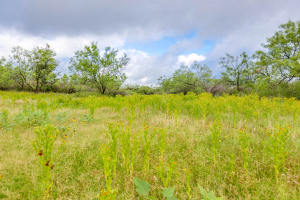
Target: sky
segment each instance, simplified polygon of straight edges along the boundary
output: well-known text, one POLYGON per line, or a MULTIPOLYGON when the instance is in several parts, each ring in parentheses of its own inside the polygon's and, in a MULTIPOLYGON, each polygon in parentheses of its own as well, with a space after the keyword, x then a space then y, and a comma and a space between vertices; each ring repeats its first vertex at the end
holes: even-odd
POLYGON ((47 42, 57 54, 56 58, 60 61, 59 72, 68 73, 69 60, 75 52, 82 49, 93 41, 98 42, 99 49, 104 50, 107 45, 119 50, 119 57, 126 53, 130 59, 125 71, 128 78, 126 84, 156 85, 158 77, 163 76, 169 77, 182 65, 189 66, 195 61, 210 67, 214 76, 218 77, 222 69, 219 64, 220 60, 225 54, 238 55, 244 52, 251 54, 258 50, 262 50, 261 44, 266 43, 266 39, 273 36, 278 29, 278 25, 286 23, 290 20, 295 21, 300 20, 300 0, 178 0, 50 0, 0 0, 0 57, 9 57, 12 47, 17 45, 29 50, 37 46, 44 46, 47 42))

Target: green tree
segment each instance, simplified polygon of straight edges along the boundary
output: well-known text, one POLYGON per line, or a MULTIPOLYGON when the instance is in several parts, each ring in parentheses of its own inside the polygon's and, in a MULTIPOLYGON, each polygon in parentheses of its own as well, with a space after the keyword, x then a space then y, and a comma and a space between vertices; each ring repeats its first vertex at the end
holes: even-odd
POLYGON ((10 73, 10 75, 12 79, 18 87, 23 90, 26 84, 27 85, 30 87, 31 87, 30 82, 30 65, 28 59, 30 52, 27 50, 19 46, 15 46, 14 48, 13 46, 11 53, 8 66, 10 73))
POLYGON ((206 65, 202 66, 199 63, 195 62, 194 63, 191 67, 185 66, 181 66, 180 69, 176 70, 173 75, 169 78, 161 77, 158 79, 158 83, 162 88, 165 91, 169 93, 177 93, 182 92, 186 94, 191 91, 197 93, 203 92, 207 86, 208 86, 212 79, 212 73, 211 71, 206 65))
POLYGON ((279 27, 281 30, 276 32, 275 35, 270 38, 267 38, 267 44, 262 44, 263 47, 266 48, 266 51, 257 51, 255 54, 255 58, 257 58, 256 67, 255 73, 261 78, 266 80, 266 82, 271 83, 277 85, 283 83, 288 83, 295 78, 300 77, 300 21, 294 22, 289 19, 288 23, 280 25, 279 27))
POLYGON ((96 88, 103 94, 110 89, 117 89, 123 84, 126 79, 126 75, 122 72, 130 60, 125 53, 122 58, 117 58, 118 51, 111 48, 112 47, 107 47, 102 57, 101 53, 96 43, 92 41, 91 46, 85 46, 83 50, 75 52, 75 56, 70 59, 70 64, 69 69, 73 75, 76 74, 76 76, 72 76, 78 78, 82 82, 87 83, 96 88))
POLYGON ((158 79, 158 83, 162 88, 162 90, 168 93, 178 93, 182 92, 185 94, 193 90, 197 87, 196 84, 196 76, 193 72, 189 70, 187 66, 181 66, 181 68, 175 71, 173 75, 171 77, 167 78, 164 76, 163 78, 162 76, 158 79))
POLYGON ((67 74, 64 74, 61 78, 61 82, 65 84, 69 83, 69 78, 67 74))
POLYGON ((203 87, 201 88, 204 89, 207 85, 211 84, 214 79, 212 76, 212 72, 209 68, 209 67, 204 64, 203 66, 195 61, 191 67, 191 68, 195 73, 196 76, 198 80, 199 86, 203 87))
POLYGON ((59 64, 59 62, 55 59, 56 53, 52 50, 48 44, 47 43, 45 48, 43 48, 37 47, 32 50, 28 56, 30 68, 30 75, 32 79, 33 84, 27 84, 35 91, 33 92, 38 93, 40 91, 42 87, 46 86, 47 84, 51 85, 54 84, 57 79, 58 73, 55 73, 56 68, 59 64))
POLYGON ((5 58, 3 57, 1 58, 0 59, 0 89, 5 89, 12 85, 12 81, 11 81, 9 68, 5 58))
POLYGON ((237 56, 233 56, 229 54, 226 54, 226 57, 222 57, 220 63, 221 67, 226 68, 226 71, 221 73, 221 78, 223 81, 236 86, 238 91, 240 91, 240 86, 250 81, 252 81, 251 74, 252 68, 252 64, 251 59, 252 61, 252 56, 248 56, 244 51, 243 53, 237 56))
POLYGON ((19 85, 23 90, 26 84, 33 92, 38 93, 41 89, 41 88, 47 85, 51 85, 55 83, 58 73, 55 73, 55 70, 59 63, 55 58, 56 54, 53 50, 52 51, 47 43, 45 48, 36 47, 31 51, 26 50, 19 46, 13 47, 12 51, 12 55, 10 56, 9 65, 11 76, 15 83, 19 85))

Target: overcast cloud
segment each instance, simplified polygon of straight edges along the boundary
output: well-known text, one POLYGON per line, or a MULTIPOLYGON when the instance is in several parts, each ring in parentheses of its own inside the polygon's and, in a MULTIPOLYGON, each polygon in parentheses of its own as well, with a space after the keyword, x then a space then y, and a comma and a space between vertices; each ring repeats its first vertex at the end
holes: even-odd
POLYGON ((145 1, 139 0, 51 0, 0 0, 0 56, 8 56, 12 46, 18 45, 30 49, 35 46, 40 46, 49 43, 57 53, 57 58, 61 60, 60 71, 67 73, 68 60, 76 51, 81 49, 92 41, 98 41, 99 47, 103 49, 107 46, 111 46, 117 49, 122 53, 126 52, 131 59, 126 71, 128 78, 127 83, 138 84, 155 84, 159 76, 165 75, 170 76, 181 64, 190 65, 194 59, 206 64, 214 71, 214 75, 218 75, 221 69, 218 64, 220 58, 226 53, 239 54, 245 51, 250 54, 261 48, 260 44, 266 41, 266 38, 272 36, 280 24, 285 23, 290 19, 294 21, 300 20, 300 0, 294 0, 209 0, 149 0, 145 1), (153 49, 149 50, 152 42, 164 44, 153 49), (127 48, 128 43, 137 44, 135 48, 127 48))

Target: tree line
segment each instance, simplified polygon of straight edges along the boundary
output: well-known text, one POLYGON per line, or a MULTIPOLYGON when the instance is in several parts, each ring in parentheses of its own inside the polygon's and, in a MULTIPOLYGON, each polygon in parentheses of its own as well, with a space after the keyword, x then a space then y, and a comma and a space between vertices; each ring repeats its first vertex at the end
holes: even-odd
POLYGON ((196 62, 191 66, 181 66, 170 78, 162 77, 159 78, 159 83, 163 90, 172 93, 182 92, 186 94, 188 92, 193 92, 197 93, 207 91, 214 93, 222 92, 230 87, 232 92, 240 92, 246 89, 261 93, 263 95, 275 95, 279 93, 283 96, 296 96, 300 98, 300 84, 299 80, 300 76, 300 21, 294 22, 290 20, 287 23, 279 26, 280 30, 275 33, 272 37, 267 38, 267 44, 262 44, 263 50, 257 51, 252 55, 247 55, 245 51, 236 56, 228 54, 221 58, 219 63, 221 67, 225 69, 221 74, 220 78, 212 77, 212 72, 209 67, 196 62))
POLYGON ((296 96, 300 98, 300 21, 294 22, 290 20, 286 23, 279 26, 279 30, 262 45, 264 50, 256 51, 253 55, 249 55, 243 52, 239 55, 234 55, 226 54, 221 58, 219 63, 221 67, 225 69, 218 78, 212 76, 212 71, 208 66, 195 62, 190 66, 182 66, 169 77, 162 76, 158 78, 158 87, 133 85, 124 85, 126 78, 124 71, 130 60, 125 53, 121 58, 116 50, 108 46, 102 54, 95 41, 81 50, 76 51, 74 56, 69 60, 69 74, 61 74, 56 70, 59 65, 59 61, 55 59, 56 53, 47 43, 45 47, 36 47, 31 50, 27 50, 17 46, 12 48, 11 55, 7 58, 0 59, 0 89, 4 90, 11 89, 31 91, 36 93, 41 92, 62 92, 71 93, 81 91, 96 91, 102 94, 129 94, 138 93, 142 94, 167 93, 182 93, 186 94, 189 92, 199 93, 204 92, 210 92, 214 94, 220 94, 224 92, 229 92, 233 93, 254 91, 264 95, 269 95, 296 96))

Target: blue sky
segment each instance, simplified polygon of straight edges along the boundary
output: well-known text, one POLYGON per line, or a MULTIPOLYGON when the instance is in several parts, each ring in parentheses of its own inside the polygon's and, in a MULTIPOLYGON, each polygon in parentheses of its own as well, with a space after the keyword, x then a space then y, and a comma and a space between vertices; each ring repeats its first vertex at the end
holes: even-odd
MULTIPOLYGON (((179 43, 183 40, 188 40, 197 37, 197 31, 193 31, 188 33, 181 36, 165 36, 162 38, 158 40, 149 40, 140 42, 127 42, 125 43, 123 48, 126 49, 135 49, 140 51, 147 52, 149 56, 156 55, 160 55, 164 54, 169 52, 168 51, 169 47, 177 43, 179 43)), ((207 53, 212 50, 214 44, 213 40, 205 40, 200 48, 196 49, 184 50, 182 50, 181 54, 186 55, 193 53, 199 54, 202 55, 207 53)))

